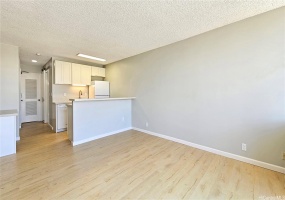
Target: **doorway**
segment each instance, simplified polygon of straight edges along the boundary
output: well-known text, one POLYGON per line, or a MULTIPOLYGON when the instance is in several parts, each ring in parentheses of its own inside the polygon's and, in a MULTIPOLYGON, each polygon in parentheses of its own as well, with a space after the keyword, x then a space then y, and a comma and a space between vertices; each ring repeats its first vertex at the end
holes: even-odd
POLYGON ((21 75, 21 82, 20 86, 21 92, 21 123, 37 121, 43 121, 42 112, 41 89, 41 74, 39 73, 26 73, 21 75))

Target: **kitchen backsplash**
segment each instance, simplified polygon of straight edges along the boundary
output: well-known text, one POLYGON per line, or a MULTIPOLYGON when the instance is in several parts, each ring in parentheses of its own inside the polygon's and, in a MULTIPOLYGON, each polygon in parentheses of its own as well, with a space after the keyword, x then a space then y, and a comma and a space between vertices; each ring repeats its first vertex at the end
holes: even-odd
POLYGON ((53 84, 53 92, 52 96, 53 102, 66 102, 70 100, 68 99, 79 98, 79 92, 81 89, 82 93, 81 98, 88 98, 88 86, 81 86, 83 87, 68 85, 59 85, 53 84))

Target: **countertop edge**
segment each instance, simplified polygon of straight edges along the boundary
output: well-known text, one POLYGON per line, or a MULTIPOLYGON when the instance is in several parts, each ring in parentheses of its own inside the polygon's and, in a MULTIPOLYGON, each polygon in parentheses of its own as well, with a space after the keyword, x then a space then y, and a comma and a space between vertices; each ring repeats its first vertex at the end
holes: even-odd
POLYGON ((16 116, 18 116, 18 111, 16 110, 0 110, 0 117, 16 116))
POLYGON ((67 101, 69 102, 51 102, 54 104, 69 104, 73 102, 71 101, 67 101))
POLYGON ((120 100, 129 100, 136 99, 136 97, 120 97, 118 98, 105 98, 99 99, 101 98, 97 99, 70 99, 70 101, 78 102, 82 102, 95 101, 105 101, 120 100))

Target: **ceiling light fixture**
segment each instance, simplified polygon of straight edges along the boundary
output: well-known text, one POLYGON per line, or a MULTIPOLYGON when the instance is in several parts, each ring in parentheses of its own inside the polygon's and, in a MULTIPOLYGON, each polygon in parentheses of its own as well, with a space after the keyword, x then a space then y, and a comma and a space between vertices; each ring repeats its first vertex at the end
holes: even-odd
POLYGON ((104 59, 95 57, 83 54, 79 53, 78 52, 77 56, 86 58, 94 60, 103 61, 103 62, 107 60, 104 59))
POLYGON ((37 57, 38 56, 42 55, 40 53, 36 53, 37 57))
POLYGON ((33 63, 36 63, 38 61, 36 60, 32 60, 33 63))

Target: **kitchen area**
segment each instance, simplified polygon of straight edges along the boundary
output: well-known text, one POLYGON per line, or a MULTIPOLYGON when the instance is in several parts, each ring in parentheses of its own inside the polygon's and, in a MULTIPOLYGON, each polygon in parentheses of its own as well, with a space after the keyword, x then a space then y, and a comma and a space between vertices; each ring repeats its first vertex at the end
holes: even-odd
POLYGON ((103 81, 106 75, 105 68, 101 67, 87 65, 64 61, 53 58, 43 67, 48 66, 47 70, 50 70, 51 74, 49 82, 49 102, 49 124, 55 133, 59 133, 67 131, 68 137, 73 146, 103 137, 121 132, 132 128, 131 122, 132 102, 135 98, 133 97, 114 97, 110 95, 110 91, 111 83, 107 81, 103 81))

